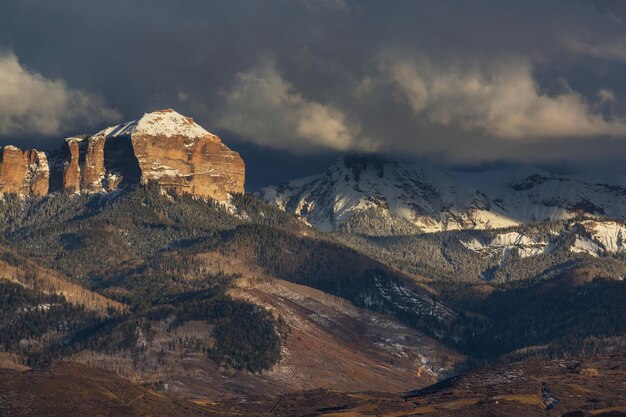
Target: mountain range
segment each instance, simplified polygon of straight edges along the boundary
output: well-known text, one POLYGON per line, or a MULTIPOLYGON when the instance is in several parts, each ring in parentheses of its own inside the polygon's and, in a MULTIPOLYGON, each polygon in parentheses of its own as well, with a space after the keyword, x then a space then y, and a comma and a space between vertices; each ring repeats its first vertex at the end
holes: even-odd
POLYGON ((625 219, 626 215, 626 176, 615 173, 600 174, 596 173, 559 175, 528 166, 519 166, 473 172, 444 169, 425 163, 404 163, 376 157, 350 155, 340 158, 321 174, 261 189, 254 195, 295 214, 322 231, 341 231, 372 235, 403 235, 451 230, 502 228, 535 222, 560 221, 578 217, 625 219))
POLYGON ((19 416, 44 415, 374 415, 544 415, 549 402, 542 397, 542 380, 561 403, 557 410, 579 416, 606 415, 623 410, 623 356, 626 351, 626 261, 623 176, 559 175, 528 167, 477 172, 453 171, 422 163, 403 163, 370 156, 344 156, 320 175, 260 190, 253 195, 244 193, 245 167, 242 158, 194 121, 172 110, 160 110, 90 135, 68 138, 53 153, 5 146, 0 155, 0 413, 19 416), (65 401, 57 400, 59 386, 72 387, 65 401))

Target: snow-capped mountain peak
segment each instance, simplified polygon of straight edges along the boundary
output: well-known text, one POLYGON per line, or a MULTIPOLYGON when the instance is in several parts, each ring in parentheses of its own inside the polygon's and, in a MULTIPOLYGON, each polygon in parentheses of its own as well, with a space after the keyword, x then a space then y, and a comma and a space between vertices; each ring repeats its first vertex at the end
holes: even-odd
POLYGON ((162 136, 166 137, 181 136, 194 139, 202 137, 216 137, 196 123, 192 118, 184 116, 172 109, 165 109, 143 114, 142 118, 104 129, 96 134, 112 138, 115 137, 128 136, 132 133, 153 136, 162 136))
POLYGON ((590 174, 559 175, 528 166, 519 166, 474 172, 449 170, 423 163, 407 163, 387 160, 375 157, 347 156, 339 159, 322 174, 292 181, 279 186, 272 186, 259 190, 256 195, 277 205, 287 211, 302 216, 306 221, 324 231, 343 230, 376 235, 383 235, 463 229, 485 229, 505 227, 540 221, 566 220, 581 215, 593 217, 626 218, 626 179, 620 174, 609 178, 590 174))

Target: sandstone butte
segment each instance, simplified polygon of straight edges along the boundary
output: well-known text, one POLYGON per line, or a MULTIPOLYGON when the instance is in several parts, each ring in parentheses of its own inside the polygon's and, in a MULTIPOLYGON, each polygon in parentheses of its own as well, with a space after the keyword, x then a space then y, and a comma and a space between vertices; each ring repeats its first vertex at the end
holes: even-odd
POLYGON ((89 137, 74 137, 66 139, 61 148, 52 152, 33 150, 21 150, 14 146, 6 146, 0 149, 0 194, 15 193, 25 197, 42 196, 52 192, 89 193, 109 192, 129 185, 144 185, 154 180, 163 188, 178 194, 190 194, 198 197, 226 201, 232 193, 244 193, 245 165, 239 154, 225 146, 218 136, 211 134, 188 117, 183 116, 171 109, 167 109, 145 114, 140 119, 105 129, 89 137))

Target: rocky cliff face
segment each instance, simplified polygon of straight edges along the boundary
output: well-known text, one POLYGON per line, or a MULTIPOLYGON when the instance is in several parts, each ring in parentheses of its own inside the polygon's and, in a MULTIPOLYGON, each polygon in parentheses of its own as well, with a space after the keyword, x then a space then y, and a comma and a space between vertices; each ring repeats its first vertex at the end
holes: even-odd
POLYGON ((29 150, 23 151, 13 146, 5 146, 0 154, 0 193, 16 193, 24 195, 33 195, 40 196, 48 193, 49 183, 49 169, 47 157, 44 152, 33 150, 29 150))
POLYGON ((90 139, 105 138, 118 148, 123 145, 119 141, 130 139, 136 160, 127 163, 137 163, 140 176, 139 180, 142 185, 155 180, 163 186, 180 194, 185 193, 222 200, 226 199, 228 194, 244 192, 245 167, 243 161, 238 154, 225 146, 217 136, 210 133, 195 123, 191 118, 185 117, 171 110, 163 110, 148 114, 136 121, 106 129, 90 139))
POLYGON ((79 138, 70 138, 66 140, 67 151, 69 154, 69 158, 65 161, 63 175, 62 185, 63 189, 72 192, 78 192, 81 188, 81 172, 79 164, 80 148, 80 142, 83 140, 79 138))
POLYGON ((0 193, 17 193, 23 196, 40 196, 52 191, 61 191, 83 193, 108 192, 123 186, 137 184, 145 185, 151 181, 157 182, 165 189, 180 194, 188 193, 200 197, 225 201, 232 193, 244 193, 245 165, 239 154, 226 147, 217 136, 210 133, 189 118, 169 109, 146 114, 140 119, 105 129, 88 138, 71 137, 67 139, 61 149, 47 155, 43 152, 35 150, 22 151, 14 146, 7 146, 2 149, 0 163, 0 193))
POLYGON ((86 145, 85 161, 83 166, 81 169, 81 190, 88 192, 96 192, 104 190, 104 183, 103 183, 105 175, 104 156, 104 146, 106 141, 105 137, 96 135, 89 138, 86 145))

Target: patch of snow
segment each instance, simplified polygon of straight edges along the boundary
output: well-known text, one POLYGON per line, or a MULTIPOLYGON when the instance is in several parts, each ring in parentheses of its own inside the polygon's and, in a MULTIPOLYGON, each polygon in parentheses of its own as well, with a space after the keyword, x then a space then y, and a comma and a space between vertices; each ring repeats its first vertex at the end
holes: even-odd
POLYGON ((570 248, 571 252, 576 253, 585 253, 590 255, 594 257, 597 257, 601 250, 599 245, 588 239, 579 237, 577 235, 575 242, 570 248))
POLYGON ((470 250, 495 258, 501 256, 504 258, 511 250, 517 250, 518 255, 522 258, 548 253, 553 249, 549 242, 534 240, 523 234, 518 232, 510 232, 496 235, 491 242, 485 244, 475 239, 468 241, 461 241, 461 244, 470 250))
POLYGON ((584 221, 582 224, 593 237, 594 241, 601 245, 606 252, 613 253, 621 252, 625 250, 626 227, 625 226, 614 221, 599 222, 595 221, 584 221))
POLYGON ((84 141, 84 139, 79 137, 69 137, 65 139, 65 142, 70 143, 77 142, 75 143, 80 143, 84 141))
MULTIPOLYGON (((232 196, 228 195, 228 200, 223 201, 219 201, 218 204, 221 206, 231 214, 236 216, 238 211, 236 206, 232 203, 232 196)), ((244 213, 244 215, 239 217, 246 219, 246 218, 250 219, 248 215, 244 213)))
POLYGON ((149 171, 144 172, 144 176, 148 179, 159 179, 163 177, 176 177, 181 176, 180 170, 172 169, 171 167, 164 165, 163 166, 159 160, 154 160, 152 163, 149 171))

